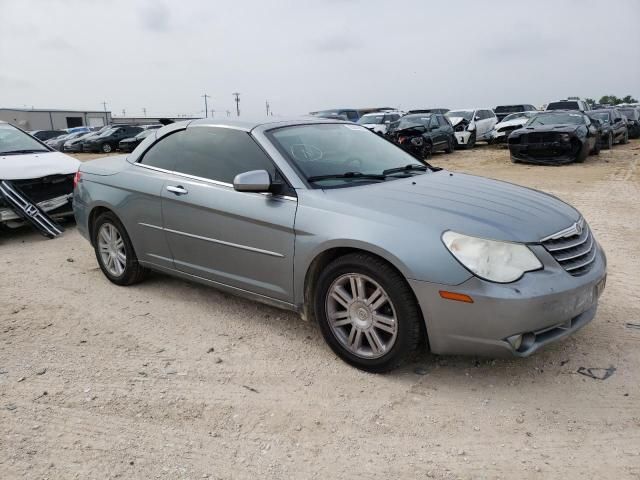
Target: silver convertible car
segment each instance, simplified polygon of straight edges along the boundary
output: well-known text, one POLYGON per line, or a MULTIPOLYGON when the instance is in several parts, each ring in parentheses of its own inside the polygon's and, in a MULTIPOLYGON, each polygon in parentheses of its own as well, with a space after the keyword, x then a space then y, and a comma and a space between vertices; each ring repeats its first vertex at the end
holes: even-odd
POLYGON ((329 346, 348 363, 365 370, 379 372, 392 368, 423 342, 436 354, 478 354, 494 356, 527 356, 549 343, 571 334, 593 319, 606 279, 606 258, 584 218, 571 206, 550 195, 504 182, 443 170, 420 161, 364 127, 341 121, 306 119, 296 121, 232 122, 205 119, 171 124, 149 135, 130 155, 109 157, 83 163, 76 177, 73 204, 79 230, 91 243, 102 271, 114 284, 129 285, 141 281, 148 270, 168 273, 300 313, 303 317, 316 320, 329 346))

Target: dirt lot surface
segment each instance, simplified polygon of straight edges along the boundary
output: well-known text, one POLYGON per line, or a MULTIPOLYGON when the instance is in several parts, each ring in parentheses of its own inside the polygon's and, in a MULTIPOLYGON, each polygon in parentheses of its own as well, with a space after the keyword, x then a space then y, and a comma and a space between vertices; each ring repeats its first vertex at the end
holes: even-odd
POLYGON ((365 374, 342 363, 326 346, 316 326, 302 321, 295 315, 223 294, 215 290, 159 275, 135 287, 123 288, 110 284, 99 270, 92 250, 71 224, 62 238, 50 241, 27 229, 0 234, 0 478, 100 479, 111 478, 221 479, 292 478, 437 478, 640 478, 640 142, 635 141, 578 164, 559 168, 512 165, 505 150, 481 146, 470 152, 434 156, 433 164, 518 183, 550 192, 580 208, 609 256, 609 278, 596 319, 581 331, 527 359, 499 360, 417 354, 415 362, 386 375, 365 374), (592 368, 593 377, 612 376, 603 380, 578 373, 579 368, 592 368))

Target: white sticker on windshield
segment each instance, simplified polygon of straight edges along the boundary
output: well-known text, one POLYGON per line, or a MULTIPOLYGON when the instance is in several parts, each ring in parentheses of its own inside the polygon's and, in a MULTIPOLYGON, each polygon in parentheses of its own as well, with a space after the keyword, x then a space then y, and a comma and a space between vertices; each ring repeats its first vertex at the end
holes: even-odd
POLYGON ((354 125, 349 125, 345 124, 344 126, 350 130, 361 131, 365 132, 368 131, 366 128, 354 125))

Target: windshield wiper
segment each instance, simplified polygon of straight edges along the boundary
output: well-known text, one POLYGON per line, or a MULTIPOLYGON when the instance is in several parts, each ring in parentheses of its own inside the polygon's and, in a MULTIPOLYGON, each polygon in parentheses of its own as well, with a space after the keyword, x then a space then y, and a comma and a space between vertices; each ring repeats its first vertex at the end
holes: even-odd
POLYGON ((21 150, 14 150, 10 151, 0 152, 0 155, 25 154, 32 153, 45 152, 49 152, 49 150, 39 149, 23 149, 21 150))
POLYGON ((404 172, 408 172, 414 170, 425 171, 429 168, 427 165, 409 164, 402 167, 397 167, 384 170, 382 173, 385 176, 390 174, 404 172))
POLYGON ((369 179, 380 180, 384 181, 386 178, 386 174, 366 174, 359 172, 346 172, 342 174, 332 174, 313 176, 307 178, 307 181, 312 182, 328 179, 369 179))

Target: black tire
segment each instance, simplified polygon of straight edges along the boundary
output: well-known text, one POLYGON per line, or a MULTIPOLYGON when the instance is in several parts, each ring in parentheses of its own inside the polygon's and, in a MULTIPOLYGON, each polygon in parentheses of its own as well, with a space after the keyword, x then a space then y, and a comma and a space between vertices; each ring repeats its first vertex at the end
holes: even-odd
POLYGON ((385 372, 394 368, 415 351, 421 339, 422 315, 412 291, 406 281, 398 272, 382 259, 365 253, 352 253, 336 259, 326 266, 319 276, 314 295, 314 310, 321 331, 327 343, 334 352, 347 363, 362 370, 377 373, 385 372), (379 284, 388 296, 395 311, 397 324, 397 331, 394 343, 389 347, 389 351, 377 358, 364 358, 349 351, 338 339, 330 326, 327 311, 327 296, 330 288, 335 280, 346 274, 354 274, 365 275, 379 284))
POLYGON ((422 155, 423 159, 427 160, 431 158, 433 153, 433 145, 430 140, 426 140, 422 151, 422 155))
POLYGON ((101 145, 100 150, 104 153, 111 153, 113 149, 112 149, 111 145, 107 142, 106 142, 101 145))
POLYGON ((595 144, 595 145, 591 153, 591 154, 595 155, 599 155, 601 150, 601 143, 600 138, 597 138, 595 144))
POLYGON ((589 151, 587 146, 584 146, 580 151, 577 156, 575 160, 576 163, 583 163, 589 155, 589 151))
POLYGON ((613 134, 611 133, 609 133, 606 143, 603 146, 604 149, 608 150, 612 148, 613 144, 613 134))
POLYGON ((455 145, 454 144, 455 140, 454 139, 450 137, 447 141, 447 146, 444 150, 445 154, 449 154, 453 153, 455 145))
POLYGON ((466 145, 466 149, 473 149, 475 145, 476 141, 476 131, 472 132, 466 145))
POLYGON ((100 267, 105 276, 113 283, 122 286, 130 285, 141 282, 147 273, 147 269, 140 265, 126 230, 114 213, 110 212, 106 212, 99 215, 94 222, 92 228, 92 241, 97 260, 100 267), (126 261, 124 269, 121 275, 115 275, 110 272, 104 263, 99 251, 98 235, 102 226, 108 223, 116 228, 124 243, 124 248, 126 255, 126 261))

